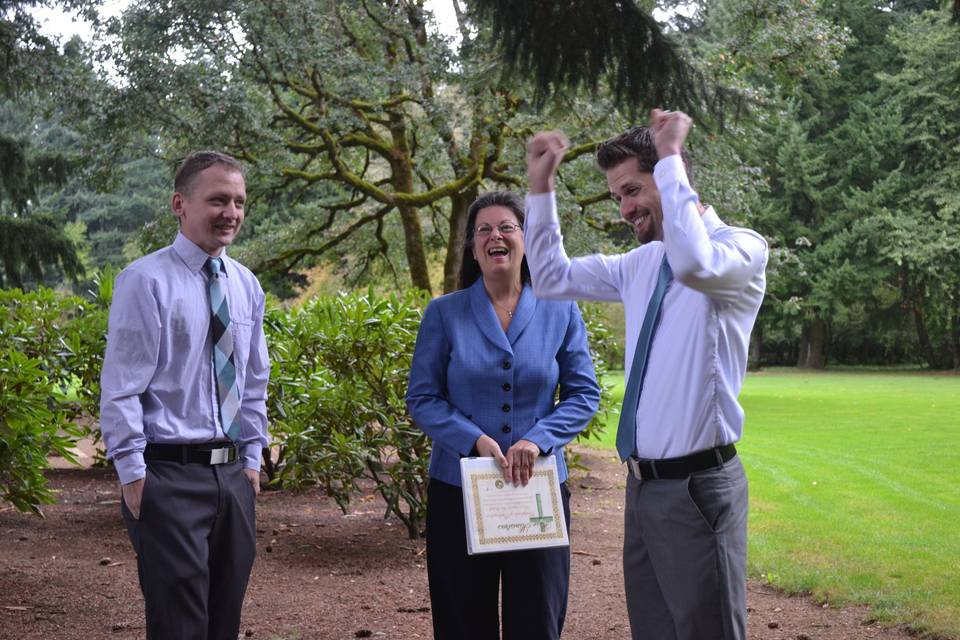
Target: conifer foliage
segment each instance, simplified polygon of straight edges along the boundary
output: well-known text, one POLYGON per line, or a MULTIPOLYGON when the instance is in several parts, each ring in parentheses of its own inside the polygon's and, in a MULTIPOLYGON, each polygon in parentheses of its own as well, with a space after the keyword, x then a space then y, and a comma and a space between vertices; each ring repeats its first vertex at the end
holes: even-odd
POLYGON ((594 89, 603 81, 610 86, 618 104, 624 111, 635 113, 647 106, 663 106, 702 115, 705 110, 721 114, 733 94, 711 84, 681 54, 679 46, 666 35, 653 17, 632 1, 612 0, 533 0, 522 2, 507 0, 473 0, 473 5, 481 17, 491 21, 494 37, 510 70, 529 76, 536 86, 538 100, 542 103, 562 88, 575 89, 583 87, 594 89))

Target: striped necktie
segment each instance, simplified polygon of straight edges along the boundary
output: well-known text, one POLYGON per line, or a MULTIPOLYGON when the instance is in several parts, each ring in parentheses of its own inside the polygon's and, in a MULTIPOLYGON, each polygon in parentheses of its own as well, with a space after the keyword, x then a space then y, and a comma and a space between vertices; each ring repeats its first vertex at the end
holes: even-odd
POLYGON ((636 444, 636 415, 650 348, 654 332, 657 327, 663 300, 673 276, 665 254, 660 267, 658 279, 653 293, 650 299, 635 350, 629 377, 626 385, 616 439, 616 445, 621 461, 625 461, 634 452, 636 444))
POLYGON ((231 321, 223 284, 221 280, 222 272, 222 261, 218 258, 208 258, 204 266, 209 275, 208 286, 211 311, 212 345, 213 363, 216 383, 220 423, 223 431, 233 442, 238 439, 240 431, 239 411, 240 403, 234 360, 234 351, 233 334, 229 329, 231 321))

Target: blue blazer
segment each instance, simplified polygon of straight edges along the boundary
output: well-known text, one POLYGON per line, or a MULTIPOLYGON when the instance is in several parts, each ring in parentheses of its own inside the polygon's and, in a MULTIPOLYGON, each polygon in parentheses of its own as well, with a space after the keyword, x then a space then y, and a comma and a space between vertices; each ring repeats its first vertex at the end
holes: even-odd
POLYGON ((585 428, 598 407, 600 394, 588 348, 584 323, 575 302, 536 299, 529 284, 524 287, 507 333, 503 331, 481 279, 468 288, 432 300, 424 312, 413 357, 406 400, 413 422, 433 440, 429 476, 452 485, 461 486, 459 459, 470 455, 479 436, 486 434, 496 440, 504 454, 518 440, 525 439, 539 446, 542 455, 554 455, 562 482, 568 476, 561 448, 585 428))

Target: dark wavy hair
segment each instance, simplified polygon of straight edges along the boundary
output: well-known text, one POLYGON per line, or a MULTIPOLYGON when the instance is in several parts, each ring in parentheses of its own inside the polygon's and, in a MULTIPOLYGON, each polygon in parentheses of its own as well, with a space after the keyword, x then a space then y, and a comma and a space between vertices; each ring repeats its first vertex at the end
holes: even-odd
MULTIPOLYGON (((652 130, 646 126, 634 126, 624 132, 601 143, 597 149, 597 160, 599 167, 605 171, 612 169, 631 157, 637 158, 640 171, 646 173, 653 173, 655 166, 659 159, 654 142, 654 136, 652 130)), ((693 186, 693 167, 691 157, 684 146, 680 154, 690 185, 693 186)))
MULTIPOLYGON (((463 289, 472 285, 481 275, 479 264, 473 256, 472 251, 477 214, 483 209, 493 206, 503 206, 513 213, 522 228, 525 218, 523 201, 518 195, 508 191, 495 191, 482 194, 469 206, 466 227, 466 235, 461 258, 461 265, 458 288, 463 289)), ((521 264, 521 280, 525 285, 531 282, 530 273, 525 254, 521 264)))

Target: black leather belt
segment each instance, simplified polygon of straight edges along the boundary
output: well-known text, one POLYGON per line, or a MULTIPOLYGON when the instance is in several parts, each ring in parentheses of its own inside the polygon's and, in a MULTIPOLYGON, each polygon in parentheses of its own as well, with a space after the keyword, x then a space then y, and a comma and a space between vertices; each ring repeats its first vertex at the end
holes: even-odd
POLYGON ((705 450, 681 457, 654 460, 650 459, 640 459, 633 456, 627 459, 628 470, 637 479, 641 481, 659 479, 684 479, 696 472, 703 471, 720 467, 735 456, 737 452, 733 443, 723 446, 705 450))
POLYGON ((236 445, 229 442, 211 442, 198 444, 172 444, 148 443, 144 451, 144 460, 151 460, 178 462, 182 464, 192 463, 210 465, 215 465, 235 462, 239 457, 236 445))

